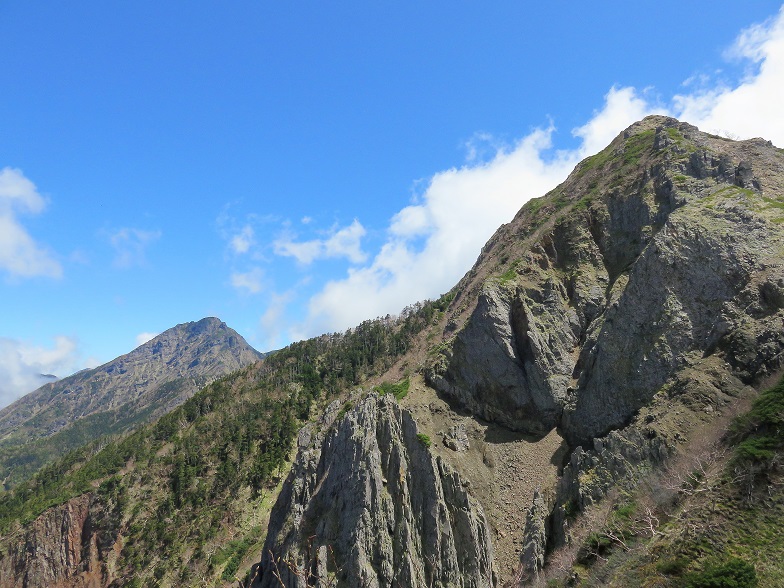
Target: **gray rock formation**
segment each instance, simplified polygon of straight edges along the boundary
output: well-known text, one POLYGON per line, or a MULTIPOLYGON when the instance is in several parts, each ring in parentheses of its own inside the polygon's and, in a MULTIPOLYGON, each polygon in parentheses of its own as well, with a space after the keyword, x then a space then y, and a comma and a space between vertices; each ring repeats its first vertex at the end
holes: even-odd
POLYGON ((784 155, 764 140, 735 143, 701 133, 694 127, 663 117, 650 117, 628 129, 603 152, 583 162, 549 198, 574 204, 558 220, 528 241, 514 242, 515 234, 527 235, 534 220, 525 208, 512 224, 503 227, 490 243, 506 257, 519 256, 506 273, 483 281, 477 304, 465 326, 457 332, 426 373, 430 384, 478 416, 539 438, 557 427, 574 448, 624 426, 693 355, 700 356, 720 352, 746 382, 761 378, 780 364, 784 340, 780 327, 784 279, 784 232, 778 219, 784 170, 784 155))
POLYGON ((521 580, 525 582, 534 581, 538 578, 538 573, 544 567, 548 533, 547 528, 551 509, 538 489, 534 495, 533 502, 527 513, 523 532, 524 540, 521 558, 522 569, 521 580))
POLYGON ((573 369, 571 351, 577 342, 569 321, 578 319, 567 312, 564 289, 553 283, 547 291, 525 292, 510 292, 501 284, 489 283, 482 292, 471 320, 455 339, 453 347, 447 351, 449 368, 444 375, 436 373, 430 379, 433 384, 482 417, 542 437, 558 424, 573 369))
POLYGON ((272 513, 256 586, 284 586, 407 587, 449 586, 460 587, 487 587, 496 585, 492 548, 487 523, 480 504, 465 488, 459 475, 429 451, 429 440, 417 434, 416 424, 408 413, 400 408, 392 397, 371 394, 346 414, 334 402, 320 423, 309 425, 300 432, 298 456, 272 513))
POLYGON ((445 446, 454 451, 458 452, 467 451, 471 445, 468 436, 465 424, 463 423, 451 427, 443 435, 443 442, 445 446))

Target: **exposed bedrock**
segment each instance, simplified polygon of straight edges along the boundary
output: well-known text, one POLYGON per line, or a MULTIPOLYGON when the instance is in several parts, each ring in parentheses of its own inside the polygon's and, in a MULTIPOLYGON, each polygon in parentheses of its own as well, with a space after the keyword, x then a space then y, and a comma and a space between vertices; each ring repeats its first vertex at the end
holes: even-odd
POLYGON ((496 585, 492 548, 487 522, 481 506, 468 492, 459 475, 428 450, 429 440, 417 433, 417 427, 409 413, 399 407, 393 397, 371 394, 347 413, 334 404, 319 424, 309 425, 300 434, 298 456, 273 511, 255 586, 269 587, 283 584, 289 588, 308 585, 366 587, 421 586, 487 587, 496 585))
POLYGON ((429 383, 477 415, 539 438, 557 426, 573 448, 623 426, 692 355, 699 357, 720 351, 746 381, 757 379, 780 361, 782 346, 780 310, 784 302, 781 294, 784 277, 780 263, 766 264, 762 260, 777 255, 780 242, 778 227, 748 213, 745 208, 726 207, 718 213, 692 203, 688 194, 674 193, 662 177, 663 169, 646 172, 628 197, 612 196, 555 227, 522 255, 515 268, 515 275, 486 280, 476 307, 467 323, 439 355, 427 373, 429 383))
POLYGON ((6 553, 0 555, 0 587, 9 588, 101 588, 110 584, 112 579, 111 565, 121 547, 115 513, 109 512, 104 503, 93 494, 84 494, 61 505, 47 510, 32 523, 13 537, 6 553))

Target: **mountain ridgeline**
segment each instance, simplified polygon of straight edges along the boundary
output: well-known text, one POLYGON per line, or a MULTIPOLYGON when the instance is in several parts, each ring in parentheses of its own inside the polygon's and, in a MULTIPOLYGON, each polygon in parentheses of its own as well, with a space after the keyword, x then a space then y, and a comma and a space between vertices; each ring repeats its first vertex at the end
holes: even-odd
POLYGON ((488 241, 472 270, 445 296, 351 330, 294 344, 211 384, 170 413, 102 447, 84 447, 56 461, 0 499, 0 586, 283 586, 287 587, 714 586, 718 577, 743 587, 784 585, 784 475, 782 471, 784 386, 769 387, 781 377, 784 342, 784 153, 765 140, 731 141, 670 118, 653 116, 631 126, 601 152, 580 163, 565 182, 541 198, 530 201, 488 241))
POLYGON ((81 371, 63 379, 43 386, 0 411, 0 476, 7 488, 25 479, 53 458, 107 434, 117 434, 161 416, 186 400, 212 380, 259 360, 263 356, 248 345, 240 335, 216 318, 206 318, 199 321, 177 325, 125 355, 96 368, 81 371))

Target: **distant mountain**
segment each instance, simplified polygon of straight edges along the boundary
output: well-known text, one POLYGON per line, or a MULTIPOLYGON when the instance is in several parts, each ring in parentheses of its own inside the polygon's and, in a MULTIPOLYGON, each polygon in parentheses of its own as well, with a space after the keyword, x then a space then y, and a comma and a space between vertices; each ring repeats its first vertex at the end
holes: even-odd
POLYGON ((0 411, 0 477, 8 487, 29 476, 46 462, 67 451, 106 434, 118 433, 166 413, 186 400, 212 380, 262 359, 263 355, 252 348, 240 335, 216 318, 206 318, 199 321, 177 325, 127 354, 94 369, 83 370, 69 377, 46 384, 0 411))

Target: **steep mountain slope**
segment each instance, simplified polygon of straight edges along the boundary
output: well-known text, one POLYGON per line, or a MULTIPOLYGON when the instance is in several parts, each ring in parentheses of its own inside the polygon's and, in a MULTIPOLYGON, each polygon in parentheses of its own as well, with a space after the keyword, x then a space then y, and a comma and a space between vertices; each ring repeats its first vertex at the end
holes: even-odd
POLYGON ((488 243, 484 266, 507 255, 513 261, 508 273, 472 286, 478 289, 479 302, 465 329, 461 330, 429 374, 430 381, 440 390, 480 415, 532 435, 540 435, 558 426, 572 446, 583 444, 625 424, 693 354, 698 357, 725 350, 738 337, 756 338, 769 346, 746 358, 740 349, 732 349, 725 359, 748 382, 765 374, 770 362, 780 351, 780 309, 784 303, 781 238, 782 153, 762 140, 736 143, 705 135, 688 126, 654 118, 633 127, 603 152, 581 164, 554 196, 573 206, 568 214, 556 215, 556 224, 523 250, 515 236, 531 230, 535 201, 488 243))
MULTIPOLYGON (((605 150, 580 164, 564 183, 542 199, 530 202, 488 242, 475 266, 454 291, 455 297, 440 323, 441 343, 430 342, 419 401, 403 400, 425 435, 445 442, 432 451, 468 482, 488 518, 501 582, 534 582, 539 575, 548 550, 569 542, 573 516, 603 498, 614 486, 633 486, 650 468, 674 455, 740 407, 755 392, 746 384, 757 384, 780 370, 784 345, 784 213, 784 153, 764 140, 735 142, 702 133, 687 124, 662 117, 650 117, 630 127, 605 150), (559 466, 559 480, 517 476, 504 463, 509 455, 500 438, 523 444, 516 460, 545 472, 554 460, 559 466), (484 469, 468 451, 453 450, 455 426, 475 431, 469 445, 484 431, 484 469), (487 422, 508 432, 493 440, 487 422), (516 525, 514 511, 504 505, 519 499, 516 525), (565 441, 561 447, 551 441, 556 431, 565 441), (452 405, 444 409, 434 392, 452 405)), ((329 516, 307 493, 275 507, 293 512, 319 513, 270 531, 260 569, 261 585, 269 585, 272 561, 309 563, 315 574, 322 573, 318 550, 332 549, 337 585, 350 585, 349 577, 368 578, 368 585, 391 586, 377 558, 355 559, 356 537, 341 527, 326 533, 329 516)), ((448 585, 435 573, 438 567, 421 555, 418 566, 426 572, 410 585, 448 585)), ((374 450, 352 458, 372 475, 386 475, 374 450)), ((284 486, 282 496, 311 482, 295 469, 284 486)), ((333 443, 322 442, 322 462, 335 459, 333 443)), ((333 483, 334 467, 316 479, 322 487, 333 483)), ((305 585, 299 577, 289 579, 290 586, 305 585)), ((323 576, 317 581, 327 586, 331 577, 323 576)), ((389 542, 396 544, 391 526, 389 542)))
POLYGON ((297 430, 312 414, 316 415, 332 400, 381 373, 408 350, 418 333, 430 326, 447 302, 418 304, 399 318, 367 321, 345 333, 324 336, 291 345, 243 369, 219 379, 155 422, 100 447, 88 446, 63 457, 0 498, 0 586, 17 587, 53 586, 235 585, 234 575, 243 576, 260 553, 270 506, 278 492, 297 430))
POLYGON ((66 378, 43 386, 0 411, 0 476, 7 488, 23 480, 51 459, 103 435, 118 433, 138 424, 155 419, 183 402, 209 382, 258 360, 263 356, 250 347, 241 336, 216 318, 206 318, 199 321, 175 326, 129 353, 94 369, 85 370, 66 378))
POLYGON ((447 296, 405 311, 401 318, 371 320, 350 331, 298 343, 213 384, 152 425, 106 447, 71 454, 0 500, 0 584, 14 586, 236 585, 235 577, 255 586, 438 586, 563 585, 676 586, 726 571, 709 558, 725 558, 739 575, 756 573, 760 586, 778 586, 784 570, 768 561, 772 548, 745 551, 734 545, 752 541, 744 516, 764 523, 765 537, 784 533, 784 525, 765 515, 761 499, 772 513, 781 509, 780 402, 767 392, 731 438, 745 457, 739 462, 721 439, 736 415, 748 410, 757 391, 782 375, 784 333, 784 152, 764 140, 729 141, 666 117, 649 117, 626 130, 600 153, 582 162, 561 186, 525 207, 487 243, 473 268, 447 296), (705 538, 710 509, 720 509, 724 527, 705 538), (300 422, 296 455, 287 476, 285 462, 300 422))

